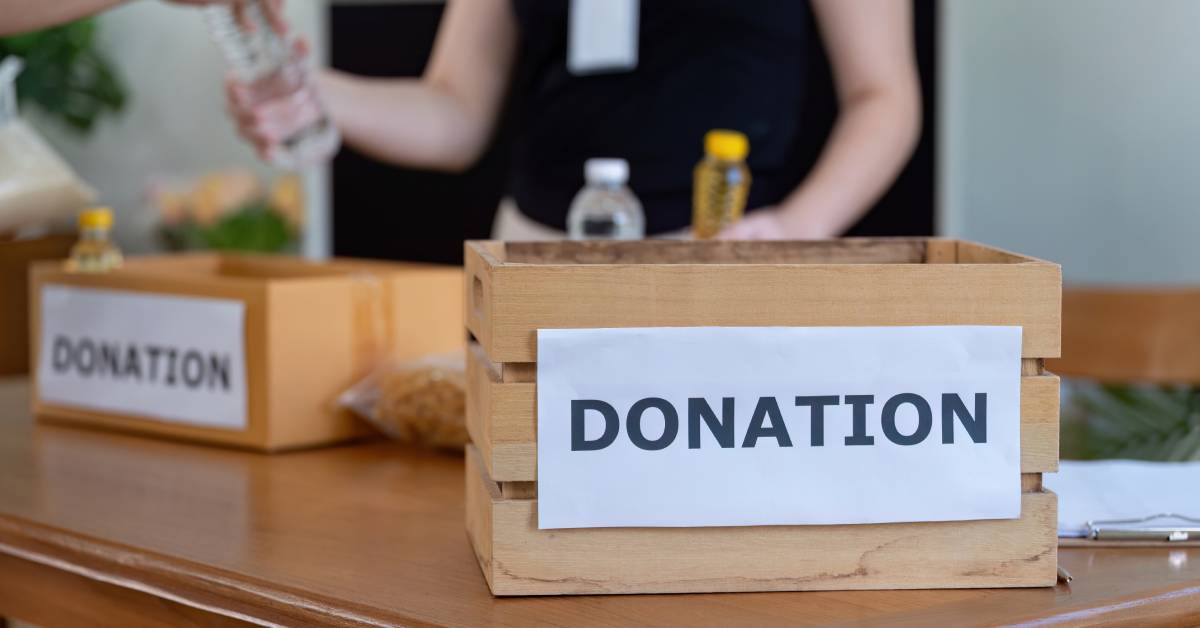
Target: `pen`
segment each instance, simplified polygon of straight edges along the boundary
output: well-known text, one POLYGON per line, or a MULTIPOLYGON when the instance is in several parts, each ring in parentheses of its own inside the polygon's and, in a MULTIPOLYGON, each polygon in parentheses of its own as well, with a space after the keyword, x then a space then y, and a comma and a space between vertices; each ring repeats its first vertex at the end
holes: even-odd
POLYGON ((1057 566, 1057 581, 1065 583, 1069 583, 1074 579, 1069 572, 1061 566, 1057 566))

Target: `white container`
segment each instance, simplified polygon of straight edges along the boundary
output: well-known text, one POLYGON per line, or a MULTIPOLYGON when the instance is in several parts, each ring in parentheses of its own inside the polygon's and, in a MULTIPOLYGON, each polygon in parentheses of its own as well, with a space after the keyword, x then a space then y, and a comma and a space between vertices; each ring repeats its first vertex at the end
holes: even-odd
POLYGON ((95 196, 93 190, 79 179, 69 166, 34 130, 18 117, 14 82, 23 65, 17 57, 9 56, 0 64, 0 232, 18 232, 59 222, 91 202, 95 196))

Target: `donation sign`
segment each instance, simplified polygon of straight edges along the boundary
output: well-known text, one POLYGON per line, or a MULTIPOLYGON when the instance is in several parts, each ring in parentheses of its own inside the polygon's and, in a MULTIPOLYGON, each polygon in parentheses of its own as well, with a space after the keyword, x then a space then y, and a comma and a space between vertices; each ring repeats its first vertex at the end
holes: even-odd
POLYGON ((1021 328, 1000 326, 657 328, 538 330, 537 386, 539 528, 847 524, 1015 518, 1020 517, 1020 424, 1021 328))
POLYGON ((244 304, 235 300, 158 295, 47 284, 42 290, 37 391, 42 402, 206 427, 245 429, 247 422, 246 382, 244 350, 244 304))

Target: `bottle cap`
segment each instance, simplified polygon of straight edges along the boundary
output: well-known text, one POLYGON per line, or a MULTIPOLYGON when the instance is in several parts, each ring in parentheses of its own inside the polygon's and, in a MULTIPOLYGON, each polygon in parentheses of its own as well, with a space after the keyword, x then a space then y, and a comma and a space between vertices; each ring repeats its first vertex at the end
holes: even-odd
POLYGON ((615 158, 590 158, 585 163, 585 179, 590 184, 599 184, 622 185, 627 182, 629 174, 629 165, 625 159, 615 158))
POLYGON ((112 210, 107 207, 98 207, 85 210, 80 213, 78 219, 78 226, 81 228, 99 228, 104 229, 111 228, 113 221, 113 217, 112 210))
POLYGON ((749 145, 747 137, 741 132, 729 130, 718 129, 707 132, 704 140, 705 150, 707 154, 722 160, 735 161, 743 160, 748 155, 749 145))

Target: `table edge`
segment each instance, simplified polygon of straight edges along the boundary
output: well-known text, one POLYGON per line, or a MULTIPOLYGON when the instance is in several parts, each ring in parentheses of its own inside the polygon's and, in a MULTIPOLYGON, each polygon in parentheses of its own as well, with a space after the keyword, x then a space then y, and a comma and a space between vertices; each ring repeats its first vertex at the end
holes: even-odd
POLYGON ((94 580, 134 590, 219 615, 259 625, 278 625, 313 624, 350 627, 403 625, 430 626, 426 621, 389 610, 352 603, 292 587, 271 583, 255 577, 69 531, 0 512, 0 553, 73 573, 94 580))
MULTIPOLYGON (((314 624, 351 627, 404 625, 413 626, 438 625, 395 611, 357 604, 270 582, 251 576, 65 530, 13 515, 0 513, 0 553, 65 571, 108 584, 126 588, 236 620, 262 625, 314 624)), ((1200 583, 1188 581, 1131 595, 1111 598, 1096 604, 1078 604, 1011 618, 1015 621, 1039 623, 1120 621, 1149 616, 1159 620, 1200 617, 1200 583)))

